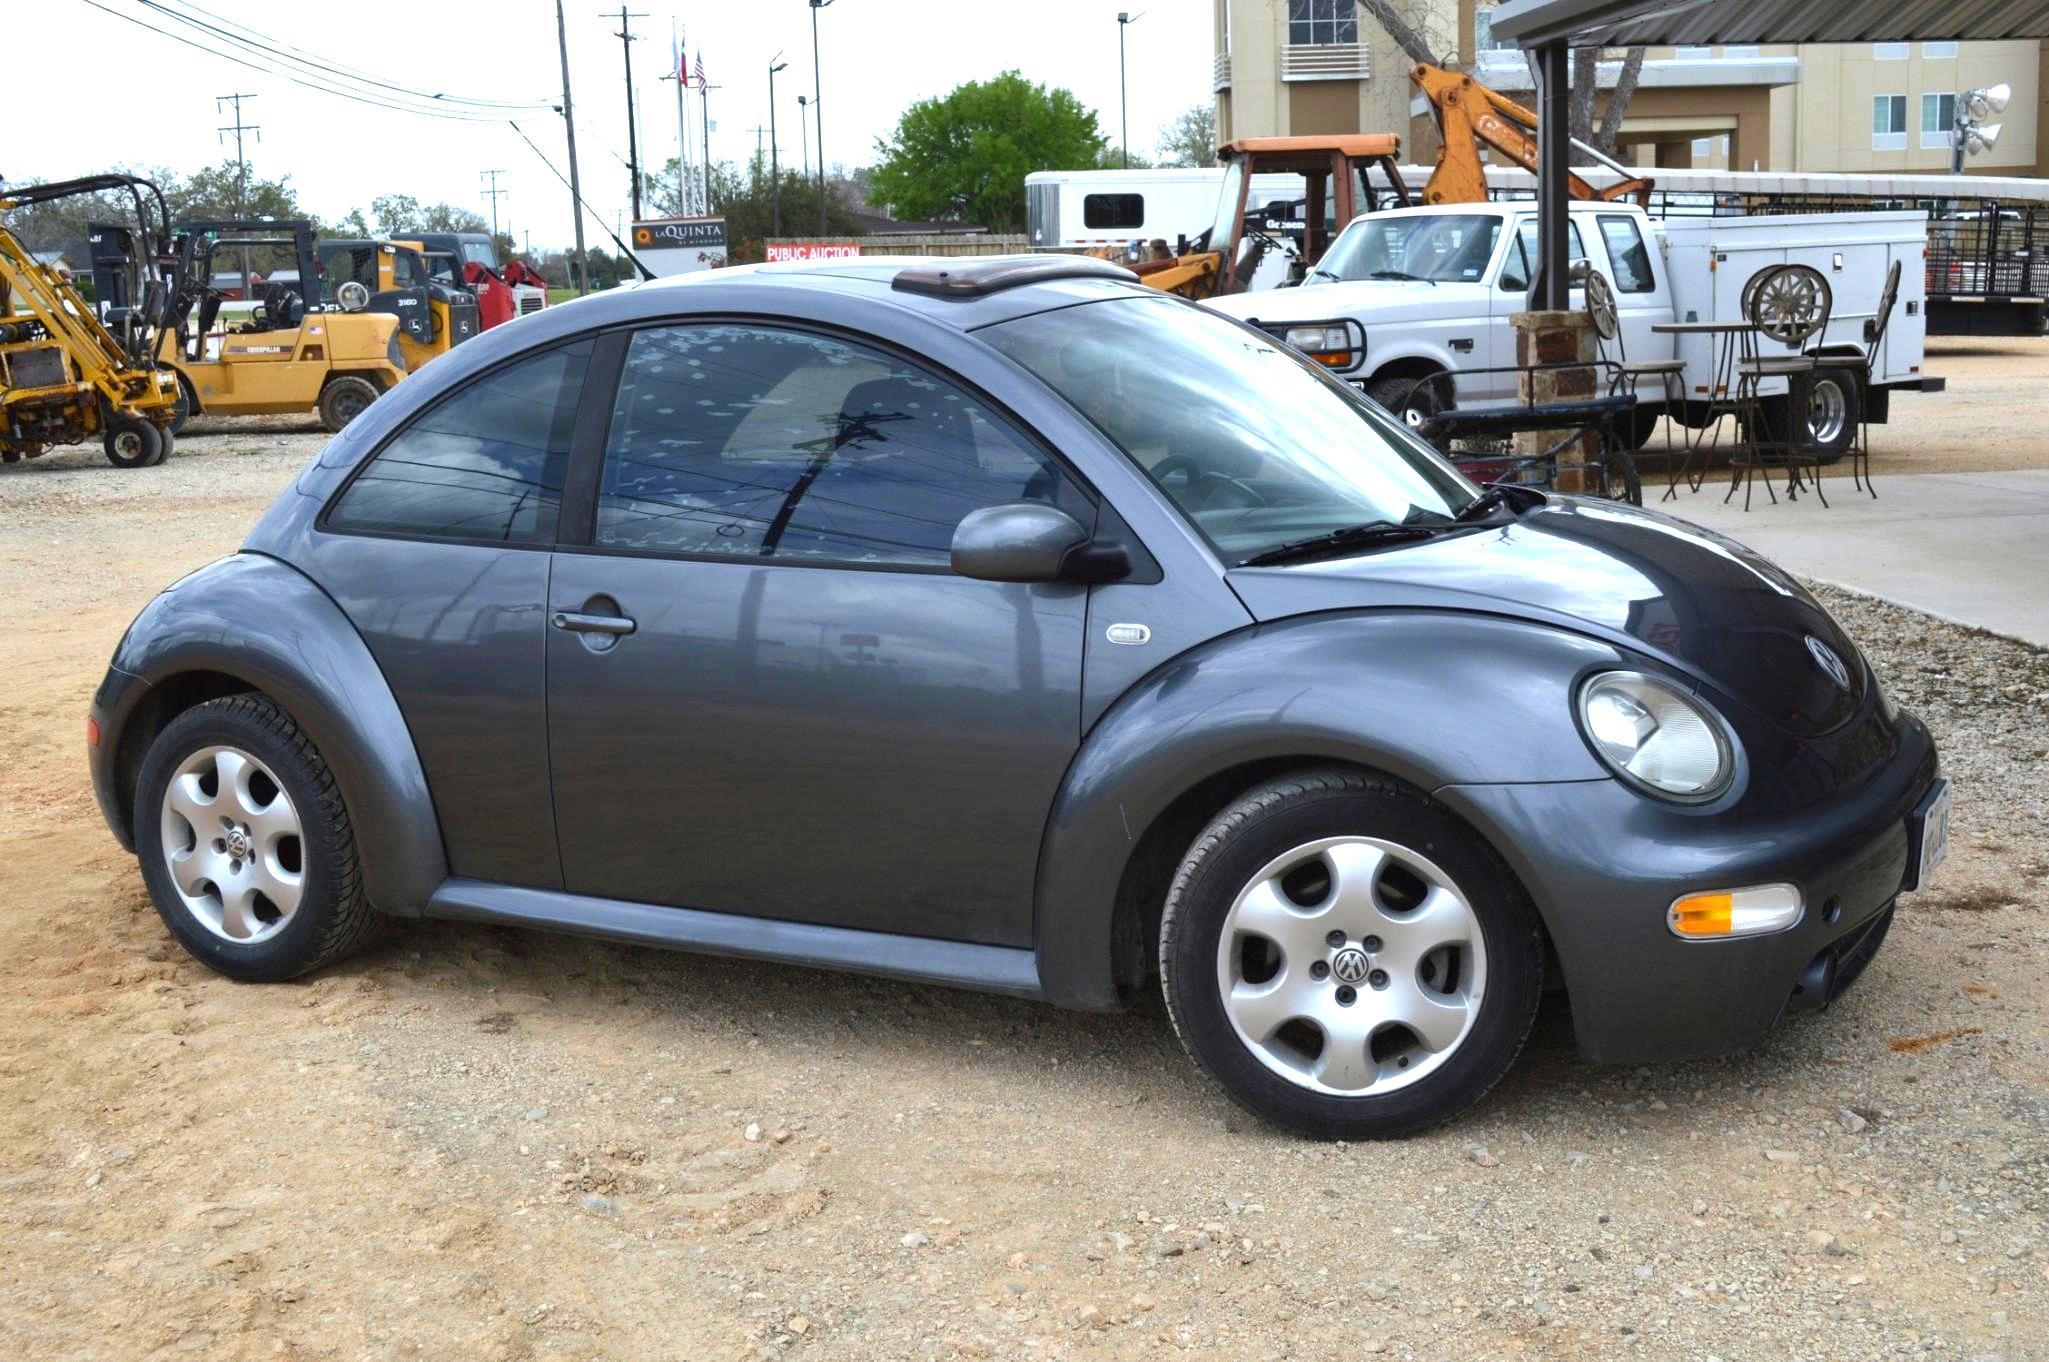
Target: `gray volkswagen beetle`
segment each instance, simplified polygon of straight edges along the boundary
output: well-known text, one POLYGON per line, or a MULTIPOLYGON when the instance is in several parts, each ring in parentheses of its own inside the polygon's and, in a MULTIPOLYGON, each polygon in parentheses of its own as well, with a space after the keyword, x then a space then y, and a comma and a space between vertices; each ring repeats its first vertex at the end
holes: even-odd
POLYGON ((1480 489, 1319 366, 1234 321, 1147 289, 1103 262, 1049 257, 940 264, 849 261, 721 272, 582 300, 486 333, 381 399, 309 464, 235 553, 173 584, 136 618, 91 706, 91 767, 100 804, 175 937, 205 964, 236 979, 284 980, 340 959, 378 913, 499 923, 966 986, 1090 1010, 1125 1006, 1157 980, 1187 1049, 1233 1098, 1282 1127, 1328 1137, 1399 1136, 1453 1116, 1498 1081, 1523 1045, 1553 960, 1585 1055, 1630 1063, 1728 1052, 1841 993, 1878 950, 1899 894, 1922 883, 1943 852, 1949 800, 1928 730, 1889 702, 1856 647, 1797 582, 1741 546, 1647 511, 1521 489, 1480 489))

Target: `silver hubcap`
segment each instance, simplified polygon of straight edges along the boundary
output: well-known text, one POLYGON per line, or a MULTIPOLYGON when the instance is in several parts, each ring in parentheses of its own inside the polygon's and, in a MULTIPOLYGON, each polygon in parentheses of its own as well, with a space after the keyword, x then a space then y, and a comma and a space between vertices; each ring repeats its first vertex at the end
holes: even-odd
POLYGON ((1342 836, 1304 844, 1271 861, 1241 890, 1226 919, 1219 942, 1218 983, 1226 1012, 1239 1038, 1268 1069, 1305 1088, 1338 1096, 1378 1095, 1416 1082, 1442 1064, 1462 1045, 1480 1012, 1487 960, 1480 926, 1466 898, 1443 871, 1413 850, 1378 839, 1342 836))
POLYGON ((177 895, 194 917, 216 935, 239 944, 256 944, 281 932, 300 906, 304 887, 303 848, 300 820, 292 803, 273 773, 254 756, 233 747, 215 746, 198 750, 182 763, 167 786, 161 809, 163 854, 177 895))
POLYGON ((1815 383, 1811 392, 1809 421, 1811 438, 1816 443, 1825 445, 1832 442, 1841 434, 1847 412, 1846 398, 1840 386, 1834 380, 1822 379, 1815 383))

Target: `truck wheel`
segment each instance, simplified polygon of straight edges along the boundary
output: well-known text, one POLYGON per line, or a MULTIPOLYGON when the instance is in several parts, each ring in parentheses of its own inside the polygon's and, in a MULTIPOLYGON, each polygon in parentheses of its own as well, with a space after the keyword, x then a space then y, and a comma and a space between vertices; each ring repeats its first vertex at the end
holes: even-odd
POLYGON ((1321 769, 1281 778, 1253 790, 1224 811, 1199 836, 1173 880, 1161 922, 1160 967, 1168 1013, 1188 1052, 1234 1100, 1274 1125, 1319 1138, 1395 1138, 1441 1123, 1473 1104, 1505 1074, 1529 1035, 1540 993, 1544 956, 1538 918, 1508 871, 1478 834, 1419 791, 1386 777, 1345 769, 1321 769))
POLYGON ((166 462, 174 451, 176 443, 176 436, 173 430, 169 428, 160 428, 159 432, 160 442, 159 451, 154 462, 160 464, 166 462))
POLYGON ((1808 413, 1808 433, 1819 449, 1822 462, 1831 463, 1841 458, 1856 439, 1861 410, 1860 391, 1855 372, 1837 368, 1820 368, 1813 374, 1808 413))
POLYGON ((318 750, 288 715, 262 696, 246 693, 213 700, 178 715, 153 742, 141 765, 133 814, 136 848, 145 884, 170 933, 200 962, 230 978, 268 982, 296 977, 338 959, 361 943, 373 914, 363 890, 350 820, 338 787, 318 750))
POLYGON ((160 462, 163 451, 164 436, 157 426, 133 415, 117 415, 108 420, 103 439, 105 454, 110 463, 119 468, 141 468, 160 462))
POLYGON ((1439 373, 1421 377, 1391 377, 1374 379, 1367 384, 1368 395, 1414 430, 1443 409, 1444 405, 1439 373))
POLYGON ((173 408, 172 419, 168 428, 171 435, 181 433, 193 413, 194 403, 192 392, 186 380, 180 375, 178 383, 179 393, 178 399, 173 408))
POLYGON ((318 410, 324 428, 330 433, 338 433, 373 403, 379 394, 375 385, 365 378, 355 375, 339 375, 330 379, 320 394, 318 410))

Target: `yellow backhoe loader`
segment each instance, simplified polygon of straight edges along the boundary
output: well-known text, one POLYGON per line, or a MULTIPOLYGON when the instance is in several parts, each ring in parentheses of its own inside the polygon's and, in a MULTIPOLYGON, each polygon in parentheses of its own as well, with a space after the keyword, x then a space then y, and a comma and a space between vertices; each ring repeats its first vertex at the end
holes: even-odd
MULTIPOLYGON (((39 261, 13 233, 0 226, 0 461, 11 463, 100 435, 109 462, 128 469, 161 462, 170 453, 179 392, 176 376, 156 363, 148 346, 155 322, 169 309, 171 293, 158 256, 147 251, 138 256, 134 275, 124 280, 132 301, 110 327, 63 272, 39 261)), ((123 175, 103 175, 0 192, 0 211, 87 194, 125 190, 134 201, 139 239, 168 234, 167 214, 162 196, 149 181, 123 175)))
MULTIPOLYGON (((1433 173, 1423 189, 1422 200, 1426 204, 1484 202, 1489 198, 1481 147, 1488 147, 1534 174, 1538 169, 1537 114, 1466 75, 1419 62, 1410 71, 1411 82, 1429 103, 1442 143, 1433 173)), ((1632 175, 1627 167, 1575 139, 1576 148, 1626 177, 1599 190, 1576 174, 1568 174, 1570 197, 1582 200, 1618 201, 1632 197, 1647 209, 1654 181, 1632 175)))

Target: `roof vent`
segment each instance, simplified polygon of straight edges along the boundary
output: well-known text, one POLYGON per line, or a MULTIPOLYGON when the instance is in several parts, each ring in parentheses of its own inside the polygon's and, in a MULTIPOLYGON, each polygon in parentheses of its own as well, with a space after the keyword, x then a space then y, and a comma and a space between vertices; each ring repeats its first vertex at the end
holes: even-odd
POLYGON ((1063 279, 1105 279, 1136 283, 1137 275, 1127 268, 1102 259, 1078 255, 1052 254, 1044 255, 949 259, 945 264, 906 268, 893 276, 892 289, 954 300, 981 298, 1011 288, 1063 279))

